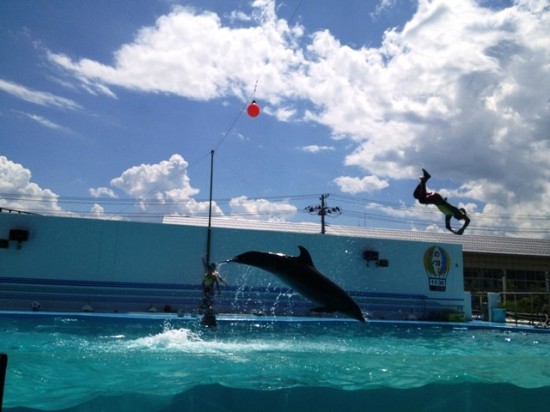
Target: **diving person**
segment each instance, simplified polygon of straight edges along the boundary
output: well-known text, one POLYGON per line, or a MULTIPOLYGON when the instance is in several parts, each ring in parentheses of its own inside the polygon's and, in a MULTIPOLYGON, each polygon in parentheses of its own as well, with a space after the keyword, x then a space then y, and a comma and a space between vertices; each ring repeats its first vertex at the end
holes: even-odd
POLYGON ((418 200, 422 204, 434 204, 445 216, 445 225, 446 229, 457 235, 462 235, 470 223, 470 219, 467 214, 465 208, 458 208, 448 203, 446 198, 443 198, 438 192, 428 192, 426 188, 426 182, 430 179, 431 175, 424 169, 422 169, 423 174, 420 178, 420 182, 413 193, 414 198, 418 200), (451 225, 451 219, 453 217, 457 220, 463 220, 464 222, 462 227, 457 230, 453 229, 451 225))

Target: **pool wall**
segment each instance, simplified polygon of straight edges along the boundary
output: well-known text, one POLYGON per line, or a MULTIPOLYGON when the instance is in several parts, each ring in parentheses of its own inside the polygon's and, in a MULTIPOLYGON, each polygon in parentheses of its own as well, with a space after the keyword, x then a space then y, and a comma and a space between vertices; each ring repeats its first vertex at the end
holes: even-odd
MULTIPOLYGON (((202 295, 200 284, 202 279, 207 232, 206 227, 189 224, 158 224, 2 213, 0 217, 0 310, 29 310, 36 301, 42 311, 77 311, 81 309, 108 312, 123 312, 157 310, 196 312, 202 295)), ((313 233, 297 223, 294 231, 270 230, 259 223, 255 229, 244 229, 227 224, 223 227, 218 223, 211 231, 211 262, 222 262, 238 254, 252 250, 298 255, 300 245, 308 249, 317 268, 348 292, 372 319, 416 319, 439 320, 462 313, 470 313, 470 296, 464 292, 462 245, 313 233)), ((216 310, 226 313, 252 313, 272 315, 307 315, 312 304, 295 293, 269 273, 254 268, 233 263, 219 264, 219 271, 229 283, 216 300, 216 310)))
MULTIPOLYGON (((411 389, 376 388, 369 390, 346 390, 318 387, 299 387, 272 391, 268 390, 263 391, 237 388, 229 388, 219 385, 201 385, 174 396, 161 396, 137 394, 114 396, 102 396, 71 408, 63 409, 63 412, 94 411, 100 410, 105 412, 127 410, 138 412, 158 412, 194 411, 207 412, 230 411, 257 411, 274 412, 294 410, 309 411, 327 411, 344 410, 348 412, 364 412, 367 404, 369 410, 384 411, 444 411, 448 412, 541 410, 541 406, 546 404, 550 391, 547 387, 531 389, 525 389, 506 384, 459 383, 461 384, 433 384, 411 389)), ((42 411, 42 409, 17 408, 5 408, 5 412, 27 412, 42 411)))

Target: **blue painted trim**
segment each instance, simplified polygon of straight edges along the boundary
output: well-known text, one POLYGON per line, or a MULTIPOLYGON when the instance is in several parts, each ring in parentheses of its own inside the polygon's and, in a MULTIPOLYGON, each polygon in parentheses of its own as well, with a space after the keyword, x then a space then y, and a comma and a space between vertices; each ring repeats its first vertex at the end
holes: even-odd
MULTIPOLYGON (((179 316, 173 313, 102 313, 63 312, 7 311, 1 310, 0 318, 10 318, 18 317, 38 320, 46 318, 66 317, 80 319, 104 319, 133 322, 152 321, 162 322, 167 321, 197 322, 200 316, 179 316)), ((550 333, 550 329, 536 327, 528 325, 517 325, 502 323, 494 323, 483 321, 452 322, 398 320, 368 320, 367 324, 392 327, 412 327, 465 330, 490 330, 524 332, 546 334, 550 333)), ((231 322, 240 321, 244 322, 267 323, 275 322, 279 323, 305 323, 316 322, 326 324, 343 322, 365 327, 359 323, 355 320, 347 318, 324 318, 312 316, 305 317, 293 316, 264 316, 239 314, 235 315, 227 314, 218 314, 216 319, 220 322, 231 322)))
MULTIPOLYGON (((124 289, 128 290, 137 289, 145 289, 150 292, 159 291, 170 291, 174 292, 195 291, 199 291, 203 289, 199 283, 195 284, 185 284, 141 282, 100 281, 88 280, 74 280, 54 279, 32 278, 0 277, 0 284, 25 285, 44 285, 60 287, 84 287, 108 289, 124 289)), ((347 291, 351 296, 357 299, 364 298, 392 299, 407 300, 436 301, 451 301, 462 302, 461 298, 430 297, 419 294, 390 293, 354 291, 347 291)), ((223 290, 234 293, 289 294, 296 294, 291 288, 279 288, 240 286, 224 286, 223 290)), ((75 295, 82 294, 93 294, 93 289, 85 292, 81 291, 76 292, 75 295)), ((9 295, 4 295, 3 298, 9 298, 9 295)))
MULTIPOLYGON (((156 290, 163 289, 184 291, 189 290, 201 290, 202 288, 199 282, 195 284, 167 283, 137 282, 112 282, 89 280, 57 279, 28 278, 4 277, 0 277, 0 284, 31 285, 48 285, 60 287, 68 286, 71 287, 89 287, 119 289, 141 289, 156 290)), ((351 296, 358 297, 381 298, 404 299, 432 300, 425 295, 415 294, 348 291, 351 296)), ((291 294, 295 293, 292 289, 277 287, 273 288, 261 286, 224 286, 223 289, 231 292, 248 293, 287 293, 291 294)))
POLYGON ((0 283, 23 284, 48 285, 61 286, 83 286, 109 288, 131 288, 162 289, 186 289, 190 287, 201 288, 200 284, 195 285, 175 284, 160 283, 138 282, 97 281, 91 280, 74 280, 54 279, 32 278, 0 277, 0 283))

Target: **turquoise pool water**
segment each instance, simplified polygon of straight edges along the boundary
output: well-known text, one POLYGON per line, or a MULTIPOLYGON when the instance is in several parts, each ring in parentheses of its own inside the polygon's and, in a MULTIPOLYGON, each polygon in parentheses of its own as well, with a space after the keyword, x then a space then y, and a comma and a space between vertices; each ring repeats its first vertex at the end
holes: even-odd
POLYGON ((366 410, 389 411, 485 411, 522 410, 547 405, 550 398, 550 333, 502 328, 486 328, 473 324, 444 324, 337 321, 314 319, 220 318, 217 329, 202 328, 198 319, 159 315, 100 316, 75 314, 2 314, 0 318, 1 337, 0 351, 9 354, 3 409, 9 412, 35 410, 92 411, 296 411, 362 411, 366 410))

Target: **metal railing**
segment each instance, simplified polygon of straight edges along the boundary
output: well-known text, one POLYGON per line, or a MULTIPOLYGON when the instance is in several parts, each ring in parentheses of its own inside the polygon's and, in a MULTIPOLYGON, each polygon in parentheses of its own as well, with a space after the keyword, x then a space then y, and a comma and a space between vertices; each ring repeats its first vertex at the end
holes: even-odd
POLYGON ((33 215, 37 215, 37 213, 30 212, 13 209, 10 208, 0 207, 0 213, 7 213, 20 214, 33 215))
POLYGON ((550 327, 550 292, 503 292, 498 294, 501 296, 501 306, 506 309, 507 317, 511 318, 516 324, 521 323, 526 323, 532 325, 550 327))
MULTIPOLYGON (((506 321, 518 324, 526 324, 535 326, 550 327, 550 292, 496 292, 500 297, 500 307, 506 309, 506 321)), ((474 316, 480 319, 488 320, 488 305, 487 292, 472 294, 472 312, 474 316)))

